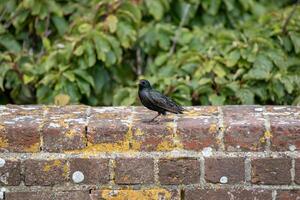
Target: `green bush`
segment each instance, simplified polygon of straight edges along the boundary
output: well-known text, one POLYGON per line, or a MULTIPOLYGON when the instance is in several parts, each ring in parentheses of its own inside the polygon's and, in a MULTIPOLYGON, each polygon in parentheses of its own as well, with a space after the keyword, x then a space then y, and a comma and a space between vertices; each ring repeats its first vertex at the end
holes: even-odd
POLYGON ((83 103, 91 105, 130 105, 138 103, 137 94, 137 83, 139 78, 147 78, 158 89, 184 105, 261 104, 300 104, 300 6, 296 7, 292 1, 282 0, 122 0, 0 0, 0 103, 35 104, 52 104, 83 103), (292 17, 287 20, 292 11, 292 17))

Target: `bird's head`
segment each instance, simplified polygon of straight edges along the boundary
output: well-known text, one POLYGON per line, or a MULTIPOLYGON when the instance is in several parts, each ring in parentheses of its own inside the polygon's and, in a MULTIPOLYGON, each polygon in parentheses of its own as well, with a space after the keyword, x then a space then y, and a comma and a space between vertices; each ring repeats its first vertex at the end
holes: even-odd
POLYGON ((151 88, 151 85, 149 81, 144 79, 143 79, 139 81, 139 89, 142 89, 151 88))

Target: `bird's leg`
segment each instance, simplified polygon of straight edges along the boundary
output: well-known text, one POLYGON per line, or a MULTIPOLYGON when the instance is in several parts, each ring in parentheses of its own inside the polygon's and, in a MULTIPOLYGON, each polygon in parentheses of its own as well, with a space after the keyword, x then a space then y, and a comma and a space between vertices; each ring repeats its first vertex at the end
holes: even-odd
POLYGON ((149 121, 149 122, 153 122, 157 117, 161 115, 161 113, 158 113, 154 118, 149 121))

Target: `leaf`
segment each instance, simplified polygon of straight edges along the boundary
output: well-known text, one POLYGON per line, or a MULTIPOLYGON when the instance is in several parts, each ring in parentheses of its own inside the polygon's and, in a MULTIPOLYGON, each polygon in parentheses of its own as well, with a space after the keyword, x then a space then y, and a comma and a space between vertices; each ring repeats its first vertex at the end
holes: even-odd
POLYGON ((89 97, 91 93, 91 89, 89 84, 86 82, 80 79, 76 79, 77 84, 81 93, 84 94, 86 94, 87 97, 89 97))
POLYGON ((228 56, 224 57, 226 58, 226 66, 231 67, 235 66, 240 58, 240 55, 239 50, 233 50, 235 51, 231 51, 228 56))
POLYGON ((124 2, 120 7, 117 12, 119 14, 124 14, 130 17, 133 21, 134 22, 137 24, 139 24, 141 20, 142 16, 141 17, 141 12, 137 5, 136 5, 132 3, 124 2))
POLYGON ((59 34, 59 35, 63 36, 67 30, 68 28, 68 24, 66 20, 62 17, 54 15, 54 16, 51 17, 51 19, 53 22, 59 34))
POLYGON ((236 92, 236 96, 241 100, 242 104, 254 104, 254 96, 253 92, 250 91, 252 90, 246 89, 241 89, 236 92))
POLYGON ((295 32, 290 32, 290 37, 294 46, 294 48, 296 53, 300 53, 300 34, 295 32))
POLYGON ((246 79, 262 80, 266 80, 270 78, 271 74, 271 71, 273 67, 273 64, 270 59, 266 56, 262 54, 259 54, 254 63, 253 68, 249 70, 249 72, 243 77, 246 79))
POLYGON ((59 94, 55 96, 54 101, 55 104, 60 106, 64 106, 68 104, 69 104, 70 100, 70 97, 68 95, 64 94, 59 94))
POLYGON ((63 73, 63 77, 64 75, 69 81, 74 82, 75 80, 75 76, 73 72, 71 71, 66 71, 63 73))
POLYGON ((117 28, 118 18, 114 15, 109 15, 106 19, 105 23, 107 24, 111 33, 114 33, 115 32, 117 28))
POLYGON ((78 28, 79 33, 83 34, 86 33, 90 32, 92 30, 92 26, 91 25, 87 23, 82 23, 84 24, 81 24, 78 28))
POLYGON ((83 70, 77 69, 73 71, 77 76, 81 78, 87 82, 92 86, 95 87, 95 84, 92 76, 85 71, 83 70))
POLYGON ((6 35, 0 35, 0 45, 4 46, 7 50, 14 52, 20 52, 21 50, 21 46, 19 44, 12 35, 8 34, 4 34, 6 35))
POLYGON ((226 100, 224 96, 219 96, 215 94, 211 94, 210 96, 209 94, 209 101, 210 101, 212 105, 223 105, 225 101, 226 100))
POLYGON ((149 12, 155 19, 156 21, 161 20, 161 19, 163 16, 164 12, 164 8, 160 0, 152 0, 148 1, 145 1, 147 7, 149 12))

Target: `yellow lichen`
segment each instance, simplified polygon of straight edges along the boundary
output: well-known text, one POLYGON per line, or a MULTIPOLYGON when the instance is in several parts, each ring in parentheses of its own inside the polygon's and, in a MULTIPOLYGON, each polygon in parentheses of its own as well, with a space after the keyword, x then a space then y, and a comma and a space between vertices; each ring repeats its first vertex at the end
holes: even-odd
POLYGON ((61 165, 61 161, 59 160, 55 160, 50 162, 52 163, 50 164, 45 164, 43 170, 43 171, 48 172, 53 168, 55 167, 59 167, 61 165))
POLYGON ((129 129, 124 138, 124 140, 113 143, 102 143, 96 144, 89 142, 87 142, 87 147, 83 148, 84 149, 67 151, 64 153, 81 153, 90 154, 100 152, 120 152, 135 151, 139 151, 141 146, 142 141, 137 141, 133 139, 133 136, 131 126, 129 126, 129 129))
POLYGON ((165 140, 158 144, 157 149, 157 151, 168 151, 173 150, 175 146, 172 142, 168 141, 165 140))
POLYGON ((141 136, 144 135, 144 131, 143 133, 138 127, 135 132, 136 137, 137 136, 141 136))
POLYGON ((62 173, 63 177, 68 178, 69 174, 69 170, 70 172, 68 164, 66 162, 63 167, 63 175, 62 173))
POLYGON ((217 125, 215 124, 211 124, 209 129, 209 133, 215 133, 217 129, 217 125))
POLYGON ((66 131, 65 135, 67 136, 65 137, 72 138, 75 136, 76 132, 74 129, 68 129, 70 130, 66 131))
POLYGON ((140 199, 147 200, 155 200, 160 199, 171 200, 172 196, 172 194, 168 191, 165 189, 151 189, 135 190, 125 189, 123 190, 101 190, 101 198, 109 200, 129 200, 127 199, 134 200, 142 200, 140 199))
POLYGON ((264 135, 258 140, 262 143, 265 143, 267 139, 272 138, 270 137, 274 137, 273 136, 270 131, 266 130, 268 131, 265 131, 264 135))
POLYGON ((31 145, 28 147, 24 147, 24 151, 30 153, 32 153, 39 152, 40 148, 40 143, 38 142, 36 143, 35 143, 31 145))
POLYGON ((5 148, 9 146, 8 140, 5 138, 0 136, 0 148, 5 148))

